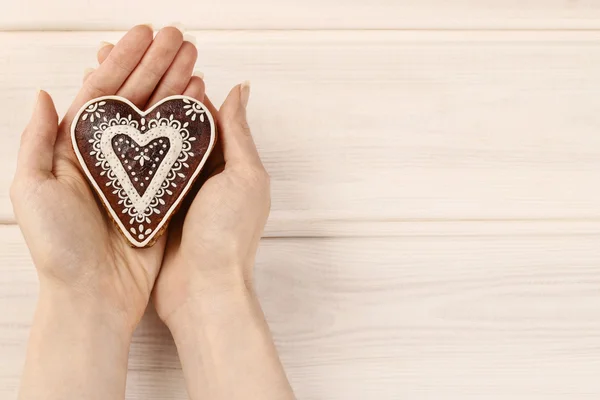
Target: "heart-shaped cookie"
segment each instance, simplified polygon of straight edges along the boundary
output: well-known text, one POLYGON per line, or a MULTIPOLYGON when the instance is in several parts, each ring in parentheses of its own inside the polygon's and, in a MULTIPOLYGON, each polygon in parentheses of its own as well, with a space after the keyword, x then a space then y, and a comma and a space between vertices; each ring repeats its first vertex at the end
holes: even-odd
POLYGON ((77 114, 71 126, 71 136, 74 150, 83 170, 112 218, 131 245, 135 247, 150 247, 164 230, 168 221, 195 180, 209 155, 215 143, 215 126, 213 118, 208 109, 200 101, 184 96, 172 96, 164 99, 146 111, 142 111, 125 98, 114 96, 107 96, 92 100, 85 104, 77 114))

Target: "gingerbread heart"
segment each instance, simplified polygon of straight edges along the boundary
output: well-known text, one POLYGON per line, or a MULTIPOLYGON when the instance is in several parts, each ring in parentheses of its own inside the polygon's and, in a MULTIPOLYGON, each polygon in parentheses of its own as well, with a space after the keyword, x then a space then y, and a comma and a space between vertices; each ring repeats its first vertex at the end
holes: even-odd
POLYGON ((164 99, 149 109, 143 112, 125 98, 114 96, 107 96, 92 100, 85 104, 77 114, 71 126, 71 136, 74 150, 83 170, 111 217, 130 244, 135 247, 148 247, 155 243, 203 167, 215 143, 215 125, 211 113, 201 102, 186 96, 172 96, 164 99))

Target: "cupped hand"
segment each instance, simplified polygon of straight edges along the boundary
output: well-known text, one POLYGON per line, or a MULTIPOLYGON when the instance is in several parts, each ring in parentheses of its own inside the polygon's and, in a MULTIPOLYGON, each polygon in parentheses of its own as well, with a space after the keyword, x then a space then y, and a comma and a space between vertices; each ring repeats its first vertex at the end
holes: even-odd
MULTIPOLYGON (((207 300, 205 294, 230 294, 234 291, 252 292, 252 273, 256 253, 270 209, 270 179, 261 161, 250 131, 246 115, 246 110, 250 94, 249 83, 234 86, 218 112, 206 95, 203 79, 195 76, 190 84, 194 89, 185 93, 204 103, 212 113, 218 126, 218 136, 217 143, 192 192, 188 194, 181 208, 168 226, 168 237, 161 270, 155 285, 153 298, 159 316, 165 321, 174 313, 188 305, 194 306, 207 300)), ((114 50, 110 45, 99 50, 98 59, 101 64, 105 62, 114 50)))
POLYGON ((195 47, 184 40, 180 31, 172 27, 163 28, 153 40, 153 31, 149 26, 140 25, 131 29, 107 55, 98 69, 87 76, 75 100, 60 123, 52 99, 46 92, 40 91, 32 118, 22 135, 16 174, 11 189, 11 197, 16 217, 37 268, 40 281, 41 299, 47 294, 59 292, 74 301, 84 302, 117 317, 128 329, 133 329, 143 314, 162 261, 166 238, 161 238, 153 247, 145 249, 131 248, 97 201, 76 159, 70 140, 70 125, 78 109, 90 99, 107 95, 118 95, 127 98, 143 110, 168 95, 181 94, 196 96, 204 92, 202 80, 190 78, 197 55, 195 47))
POLYGON ((204 177, 205 181, 195 195, 187 199, 192 202, 179 213, 170 226, 168 240, 162 268, 154 290, 154 302, 159 316, 168 324, 169 317, 187 305, 193 307, 207 301, 205 294, 230 293, 239 289, 252 291, 252 272, 256 253, 270 209, 270 181, 256 149, 246 118, 246 108, 251 90, 247 83, 233 88, 217 113, 207 97, 203 99, 218 121, 219 138, 204 177))

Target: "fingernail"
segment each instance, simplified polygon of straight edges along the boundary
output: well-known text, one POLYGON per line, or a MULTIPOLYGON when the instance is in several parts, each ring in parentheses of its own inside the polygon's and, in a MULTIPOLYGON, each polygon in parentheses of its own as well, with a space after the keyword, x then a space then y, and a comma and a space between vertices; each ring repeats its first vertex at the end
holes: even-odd
POLYGON ((203 72, 198 70, 196 70, 193 72, 193 76, 196 76, 202 79, 204 79, 204 75, 205 76, 203 72))
POLYGON ((112 43, 104 41, 101 41, 99 45, 98 50, 100 50, 105 47, 108 46, 112 46, 112 43))
POLYGON ((37 89, 36 94, 35 100, 32 107, 33 111, 32 112, 34 113, 38 106, 40 96, 42 91, 41 89, 37 89))
POLYGON ((197 40, 195 36, 188 34, 184 34, 183 37, 184 41, 187 41, 195 45, 197 44, 197 40))
POLYGON ((180 22, 174 22, 167 25, 165 26, 168 27, 173 27, 177 29, 183 34, 185 33, 185 26, 180 22))
POLYGON ((244 108, 246 108, 249 100, 250 92, 250 81, 247 80, 241 84, 240 91, 240 99, 242 104, 244 108))
POLYGON ((153 24, 149 23, 144 23, 146 24, 141 24, 141 26, 145 26, 149 27, 153 32, 154 30, 153 24))

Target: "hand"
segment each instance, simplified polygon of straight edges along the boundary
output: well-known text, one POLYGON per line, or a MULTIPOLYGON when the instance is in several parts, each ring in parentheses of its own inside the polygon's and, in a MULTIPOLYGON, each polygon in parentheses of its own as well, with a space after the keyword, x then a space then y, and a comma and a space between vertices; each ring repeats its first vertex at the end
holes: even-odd
MULTIPOLYGON (((196 193, 189 193, 178 214, 169 225, 167 244, 161 270, 154 289, 154 302, 159 315, 170 329, 177 347, 190 399, 294 399, 293 393, 282 366, 261 309, 252 289, 252 273, 255 255, 270 209, 269 178, 260 160, 246 120, 246 108, 249 97, 249 84, 234 87, 218 113, 205 94, 202 84, 194 97, 206 104, 217 121, 220 134, 216 147, 195 186, 196 193)), ((103 61, 110 48, 99 54, 99 60, 103 61)))
MULTIPOLYGON (((249 97, 249 86, 243 83, 232 90, 218 113, 204 94, 203 87, 193 96, 206 104, 218 123, 220 134, 217 145, 196 185, 196 193, 189 193, 179 212, 170 224, 167 246, 161 271, 154 289, 154 301, 159 315, 169 327, 177 346, 190 399, 294 399, 293 394, 282 367, 258 302, 252 291, 252 271, 256 252, 270 208, 269 178, 259 158, 246 121, 246 107, 249 97)), ((112 49, 100 51, 99 58, 101 62, 112 49)))
POLYGON ((184 42, 180 31, 172 26, 162 29, 153 41, 152 28, 143 25, 132 28, 114 48, 97 70, 87 76, 81 90, 60 125, 51 97, 44 91, 39 93, 33 116, 22 136, 16 175, 10 191, 16 217, 31 253, 40 279, 40 303, 49 293, 62 292, 61 296, 83 303, 116 321, 130 334, 143 314, 161 264, 166 238, 162 238, 153 247, 146 249, 131 248, 97 201, 75 157, 70 140, 70 126, 74 115, 85 102, 99 96, 116 94, 127 98, 142 109, 169 95, 182 94, 196 95, 203 84, 199 78, 190 80, 197 55, 195 47, 190 42, 184 42))
MULTIPOLYGON (((267 325, 252 288, 252 273, 255 255, 270 209, 269 178, 260 160, 246 120, 246 108, 249 97, 249 84, 243 84, 233 88, 218 113, 204 94, 203 86, 194 97, 206 104, 217 121, 220 135, 216 147, 196 185, 196 192, 189 193, 179 212, 170 224, 163 265, 155 286, 153 299, 159 315, 169 327, 177 346, 190 399, 294 399, 293 394, 280 362, 267 325)), ((100 61, 105 57, 108 50, 98 56, 100 61)))
MULTIPOLYGON (((193 302, 207 292, 250 289, 255 255, 270 209, 269 177, 262 164, 252 138, 246 118, 246 110, 250 88, 247 83, 233 88, 218 113, 219 138, 205 176, 210 176, 202 185, 188 208, 183 210, 171 224, 162 269, 155 287, 153 299, 159 315, 167 324, 170 316, 188 302, 193 302)), ((200 98, 212 108, 213 114, 217 114, 209 100, 200 98)))
MULTIPOLYGON (((193 192, 188 194, 181 208, 169 225, 167 246, 161 271, 154 290, 154 300, 157 311, 163 320, 191 298, 203 293, 205 289, 243 287, 248 288, 251 281, 254 258, 270 209, 269 177, 262 164, 252 138, 246 117, 246 108, 251 90, 248 83, 234 87, 218 112, 206 95, 203 79, 195 76, 185 94, 205 103, 219 126, 217 144, 197 181, 193 192)), ((97 57, 101 66, 114 51, 112 45, 106 45, 99 50, 97 57)))
MULTIPOLYGON (((282 366, 258 301, 253 291, 252 274, 255 256, 270 209, 269 178, 259 158, 246 121, 246 107, 249 96, 249 85, 243 84, 233 88, 218 113, 220 145, 207 171, 210 177, 200 188, 187 210, 183 210, 169 228, 169 235, 162 268, 155 287, 153 299, 158 313, 172 333, 179 355, 190 399, 291 400, 295 398, 282 366)), ((205 99, 213 113, 217 115, 209 101, 205 99)))

